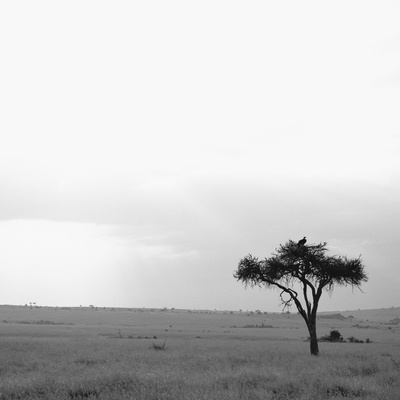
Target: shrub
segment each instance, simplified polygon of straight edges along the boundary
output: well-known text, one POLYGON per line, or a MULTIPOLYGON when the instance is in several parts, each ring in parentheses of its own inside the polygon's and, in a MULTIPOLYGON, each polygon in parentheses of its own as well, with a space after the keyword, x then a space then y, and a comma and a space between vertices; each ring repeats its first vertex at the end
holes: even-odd
POLYGON ((156 350, 164 350, 166 349, 166 345, 167 341, 165 340, 163 344, 155 343, 153 343, 153 348, 156 350))
MULTIPOLYGON (((348 338, 348 341, 351 343, 364 343, 364 341, 356 338, 353 336, 352 336, 348 338)), ((368 341, 369 343, 369 338, 368 341)))
POLYGON ((342 336, 338 330, 331 330, 329 335, 326 335, 320 338, 321 341, 340 342, 342 342, 344 341, 342 336))

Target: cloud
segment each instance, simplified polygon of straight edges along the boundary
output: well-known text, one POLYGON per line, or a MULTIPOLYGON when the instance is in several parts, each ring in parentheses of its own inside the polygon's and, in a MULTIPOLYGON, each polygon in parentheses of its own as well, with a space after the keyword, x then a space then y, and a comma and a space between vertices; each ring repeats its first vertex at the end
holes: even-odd
POLYGON ((3 302, 18 304, 34 301, 41 305, 52 305, 87 304, 94 299, 99 299, 102 291, 106 291, 112 281, 109 269, 118 264, 124 260, 124 253, 117 240, 110 238, 108 234, 109 227, 92 224, 62 222, 64 223, 39 220, 14 220, 0 222, 0 238, 5 247, 1 257, 4 278, 1 289, 3 302))

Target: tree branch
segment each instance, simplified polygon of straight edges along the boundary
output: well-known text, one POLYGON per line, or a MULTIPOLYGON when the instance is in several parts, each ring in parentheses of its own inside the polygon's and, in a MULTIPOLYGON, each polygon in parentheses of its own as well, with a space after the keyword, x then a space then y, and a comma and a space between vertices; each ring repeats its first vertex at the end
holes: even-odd
POLYGON ((291 306, 291 302, 293 301, 293 297, 291 295, 289 299, 290 300, 284 300, 282 295, 284 294, 282 293, 287 293, 287 291, 283 290, 282 290, 280 294, 281 301, 283 305, 283 310, 285 310, 285 308, 290 308, 291 306))
POLYGON ((307 285, 306 282, 302 281, 303 285, 303 294, 305 301, 307 309, 307 313, 309 317, 310 316, 311 310, 311 304, 308 299, 307 289, 307 285))

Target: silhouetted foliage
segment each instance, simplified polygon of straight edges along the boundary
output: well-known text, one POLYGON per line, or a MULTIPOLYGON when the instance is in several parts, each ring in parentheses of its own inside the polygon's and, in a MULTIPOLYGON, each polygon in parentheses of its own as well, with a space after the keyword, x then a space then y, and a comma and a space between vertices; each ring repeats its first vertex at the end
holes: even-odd
MULTIPOLYGON (((354 336, 350 336, 348 339, 349 342, 352 343, 364 343, 364 341, 356 338, 354 336)), ((367 339, 367 343, 371 342, 369 341, 371 340, 367 339)))
POLYGON ((349 286, 360 288, 362 282, 367 282, 367 277, 361 257, 350 259, 344 256, 328 255, 327 243, 300 245, 290 239, 288 242, 280 246, 271 257, 260 260, 250 254, 240 261, 234 277, 246 285, 270 288, 277 288, 281 291, 280 295, 284 308, 289 307, 294 303, 307 324, 310 335, 310 350, 312 355, 318 355, 318 345, 316 333, 316 316, 319 301, 323 291, 331 292, 335 286, 349 286), (303 292, 303 301, 299 296, 299 291, 303 292))
POLYGON ((331 330, 329 335, 326 335, 320 338, 320 341, 339 342, 343 342, 344 340, 342 336, 338 330, 331 330))

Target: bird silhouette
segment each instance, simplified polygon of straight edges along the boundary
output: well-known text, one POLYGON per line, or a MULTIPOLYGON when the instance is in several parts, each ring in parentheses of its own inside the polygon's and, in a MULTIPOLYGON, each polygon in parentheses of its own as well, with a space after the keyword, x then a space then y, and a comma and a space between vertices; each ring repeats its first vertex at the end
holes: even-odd
POLYGON ((304 246, 307 240, 306 241, 306 237, 304 237, 304 238, 298 241, 298 246, 304 246))

